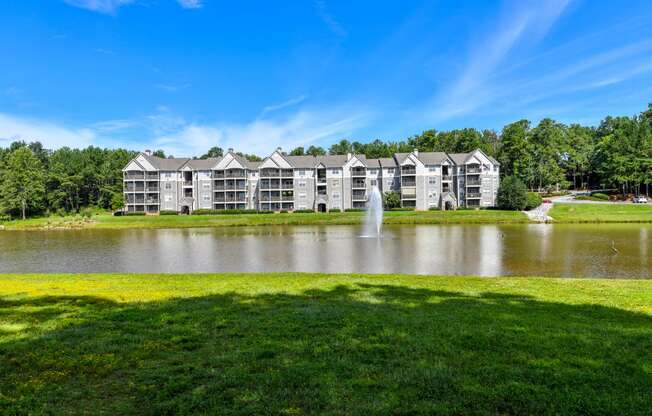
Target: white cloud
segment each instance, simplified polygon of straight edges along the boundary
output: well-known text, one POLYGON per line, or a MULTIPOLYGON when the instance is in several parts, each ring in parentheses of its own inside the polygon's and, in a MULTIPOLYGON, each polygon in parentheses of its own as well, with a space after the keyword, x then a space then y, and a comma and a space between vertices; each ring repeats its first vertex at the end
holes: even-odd
POLYGON ((156 88, 160 89, 167 92, 177 92, 185 89, 190 87, 192 85, 188 83, 184 83, 186 84, 155 84, 156 88))
POLYGON ((134 2, 134 0, 62 0, 66 3, 72 6, 84 9, 101 13, 109 14, 113 14, 122 6, 130 4, 134 2))
POLYGON ((263 108, 262 113, 261 111, 261 116, 265 116, 269 113, 290 107, 294 106, 299 104, 307 99, 307 95, 302 95, 297 97, 290 99, 281 103, 269 105, 263 108))
POLYGON ((6 143, 18 140, 31 141, 41 141, 45 147, 52 148, 58 148, 66 146, 73 147, 85 147, 94 143, 97 134, 90 128, 71 128, 47 121, 19 117, 7 114, 0 113, 0 140, 6 143))
POLYGON ((319 16, 322 20, 333 33, 339 37, 345 37, 347 34, 346 30, 342 27, 340 23, 328 12, 326 2, 323 0, 315 0, 314 5, 316 9, 319 16))
POLYGON ((523 45, 530 45, 541 39, 545 35, 567 7, 572 0, 551 0, 543 2, 507 2, 501 15, 485 40, 477 43, 471 50, 470 56, 464 70, 456 81, 437 98, 435 114, 435 120, 442 120, 468 113, 478 107, 491 101, 494 97, 498 88, 489 81, 492 75, 499 69, 514 50, 523 45))
POLYGON ((183 8, 188 9, 195 9, 202 8, 203 6, 203 1, 201 0, 178 0, 179 5, 183 8))

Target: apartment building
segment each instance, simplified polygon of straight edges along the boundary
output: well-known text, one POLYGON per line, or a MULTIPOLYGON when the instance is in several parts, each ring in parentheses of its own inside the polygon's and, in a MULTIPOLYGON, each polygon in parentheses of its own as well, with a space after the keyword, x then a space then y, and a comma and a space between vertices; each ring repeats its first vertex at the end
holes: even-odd
POLYGON ((396 192, 400 194, 402 206, 424 211, 431 208, 454 209, 461 207, 489 207, 495 205, 499 179, 499 163, 479 150, 467 153, 451 154, 440 152, 425 152, 397 153, 390 158, 370 159, 358 154, 314 156, 289 156, 279 148, 261 162, 252 162, 237 154, 231 148, 223 157, 207 159, 171 158, 165 159, 155 157, 148 151, 139 154, 123 169, 126 211, 131 212, 157 213, 161 211, 173 211, 188 213, 198 209, 249 209, 279 211, 310 210, 324 212, 334 209, 364 208, 370 191, 376 186, 382 192, 396 192))

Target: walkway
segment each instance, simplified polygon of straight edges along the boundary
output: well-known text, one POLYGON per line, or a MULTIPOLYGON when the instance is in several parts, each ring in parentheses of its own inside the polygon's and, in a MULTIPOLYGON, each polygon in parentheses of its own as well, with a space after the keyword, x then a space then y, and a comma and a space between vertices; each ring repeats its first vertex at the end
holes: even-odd
POLYGON ((549 222, 553 221, 553 218, 547 215, 550 210, 553 206, 553 203, 543 203, 538 207, 532 210, 528 211, 523 211, 528 217, 532 221, 544 223, 545 222, 549 222))

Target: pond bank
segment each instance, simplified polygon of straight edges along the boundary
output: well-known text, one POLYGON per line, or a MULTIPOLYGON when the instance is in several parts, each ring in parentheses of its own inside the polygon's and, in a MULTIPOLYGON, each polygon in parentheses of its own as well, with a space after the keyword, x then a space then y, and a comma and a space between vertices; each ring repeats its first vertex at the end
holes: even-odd
POLYGON ((156 275, 0 275, 1 348, 0 383, 3 387, 0 414, 38 413, 46 408, 53 413, 140 414, 144 409, 157 414, 231 413, 236 414, 383 414, 402 413, 425 414, 648 414, 652 380, 649 375, 649 352, 652 347, 652 282, 641 281, 520 278, 487 279, 434 277, 301 274, 156 275))

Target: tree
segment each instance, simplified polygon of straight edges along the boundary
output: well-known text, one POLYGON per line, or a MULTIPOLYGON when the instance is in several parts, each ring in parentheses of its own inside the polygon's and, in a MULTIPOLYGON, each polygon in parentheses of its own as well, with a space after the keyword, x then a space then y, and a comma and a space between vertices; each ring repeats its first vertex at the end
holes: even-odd
POLYGON ((157 150, 155 150, 152 154, 153 156, 161 158, 166 158, 165 152, 163 150, 159 149, 157 150))
POLYGON ((307 155, 316 156, 321 156, 326 154, 326 150, 321 147, 320 147, 312 145, 307 149, 306 153, 307 155))
POLYGON ((531 189, 537 188, 539 190, 547 189, 553 186, 559 187, 560 185, 565 188, 565 175, 562 167, 563 159, 567 155, 568 143, 568 137, 567 128, 563 123, 558 123, 551 119, 545 117, 530 133, 529 138, 533 160, 532 166, 533 180, 530 184, 531 189))
POLYGON ((28 210, 39 210, 44 208, 43 203, 45 192, 45 185, 43 165, 36 155, 27 147, 20 147, 9 154, 6 163, 6 167, 3 173, 4 178, 0 192, 0 200, 5 210, 19 210, 24 220, 28 210))
POLYGON ((124 200, 124 194, 122 193, 114 193, 111 198, 111 209, 115 210, 122 209, 124 206, 125 201, 124 200))
POLYGON ((523 183, 531 183, 533 178, 532 167, 532 149, 529 142, 530 124, 529 120, 521 120, 503 127, 501 137, 501 141, 498 153, 498 160, 501 164, 501 173, 505 176, 517 176, 523 183))
POLYGON ((305 155, 305 152, 303 147, 297 147, 290 152, 289 155, 294 156, 301 156, 305 155))
POLYGON ((348 140, 344 139, 338 143, 331 145, 330 149, 329 149, 328 153, 332 155, 341 155, 349 153, 351 153, 353 150, 351 143, 348 140))
POLYGON ((500 209, 509 210, 517 210, 519 211, 524 210, 527 204, 527 189, 525 185, 521 180, 514 176, 508 176, 503 178, 500 184, 497 195, 497 204, 500 209))
POLYGON ((200 159, 216 158, 224 156, 223 155, 223 149, 219 147, 215 146, 211 148, 210 148, 207 153, 201 156, 200 159))
POLYGON ((401 197, 399 193, 397 192, 392 191, 384 192, 383 199, 384 210, 389 210, 393 208, 397 208, 401 206, 401 197))

